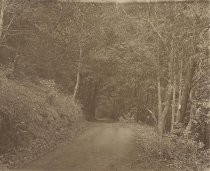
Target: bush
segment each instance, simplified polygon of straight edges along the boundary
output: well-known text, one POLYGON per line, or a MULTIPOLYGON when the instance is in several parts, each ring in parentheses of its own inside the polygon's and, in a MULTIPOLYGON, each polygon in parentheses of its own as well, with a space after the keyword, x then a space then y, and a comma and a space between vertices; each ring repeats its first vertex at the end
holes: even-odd
POLYGON ((209 151, 205 151, 201 149, 203 149, 203 144, 199 142, 197 142, 193 139, 188 139, 184 137, 179 137, 175 135, 171 134, 165 135, 164 137, 160 137, 155 131, 154 128, 147 126, 143 125, 139 130, 140 137, 139 140, 139 146, 144 152, 148 158, 156 158, 162 161, 164 161, 168 163, 174 167, 181 170, 192 171, 197 170, 201 171, 208 162, 208 159, 209 151))
POLYGON ((59 93, 54 82, 50 80, 49 81, 41 80, 40 84, 36 85, 30 82, 20 82, 17 80, 13 80, 7 79, 7 70, 0 69, 0 138, 0 153, 11 148, 16 146, 25 145, 35 138, 43 137, 47 137, 53 135, 57 131, 65 127, 70 125, 80 117, 82 112, 79 105, 74 103, 71 97, 59 93))

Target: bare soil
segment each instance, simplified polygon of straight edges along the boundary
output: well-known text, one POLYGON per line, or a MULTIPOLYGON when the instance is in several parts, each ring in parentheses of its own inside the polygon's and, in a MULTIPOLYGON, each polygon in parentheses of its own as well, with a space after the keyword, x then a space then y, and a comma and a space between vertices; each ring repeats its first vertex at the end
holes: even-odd
POLYGON ((158 167, 152 166, 152 168, 145 163, 140 165, 135 165, 135 157, 137 154, 135 145, 136 131, 137 127, 126 124, 114 123, 93 123, 87 131, 83 134, 76 138, 71 142, 64 144, 60 146, 54 151, 47 154, 36 161, 30 163, 24 167, 21 171, 156 171, 162 169, 158 167), (144 167, 141 168, 141 165, 144 167))

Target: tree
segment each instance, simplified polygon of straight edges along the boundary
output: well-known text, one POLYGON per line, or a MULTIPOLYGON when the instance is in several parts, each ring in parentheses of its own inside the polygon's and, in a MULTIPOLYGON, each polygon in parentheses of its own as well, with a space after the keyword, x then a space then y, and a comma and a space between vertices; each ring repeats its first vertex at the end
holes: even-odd
MULTIPOLYGON (((23 71, 25 75, 33 75, 47 79, 54 79, 59 86, 60 90, 73 96, 75 100, 81 102, 85 114, 90 120, 94 120, 96 115, 105 116, 117 119, 120 117, 130 117, 140 121, 152 124, 157 127, 160 134, 170 131, 176 130, 177 122, 188 124, 191 119, 189 111, 196 111, 196 105, 190 102, 195 101, 194 88, 194 84, 198 79, 200 64, 206 56, 206 42, 208 42, 206 34, 209 27, 208 16, 204 15, 206 8, 205 3, 165 3, 161 4, 157 3, 141 4, 120 4, 70 3, 52 2, 47 6, 40 3, 37 6, 30 2, 30 9, 28 13, 17 20, 22 22, 21 26, 15 22, 11 28, 21 30, 23 26, 32 31, 29 35, 16 36, 19 46, 22 56, 21 62, 25 67, 20 67, 23 71), (192 98, 188 97, 192 94, 192 98)), ((8 39, 7 45, 13 45, 8 39)))
POLYGON ((6 1, 4 0, 1 1, 1 5, 0 18, 0 39, 1 41, 3 29, 4 19, 4 12, 6 4, 5 5, 6 1))

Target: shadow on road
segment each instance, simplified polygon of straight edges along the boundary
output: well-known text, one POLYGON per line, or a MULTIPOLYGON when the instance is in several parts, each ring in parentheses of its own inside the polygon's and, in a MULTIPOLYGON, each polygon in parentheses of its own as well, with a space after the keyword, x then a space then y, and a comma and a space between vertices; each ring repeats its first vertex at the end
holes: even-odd
POLYGON ((109 119, 105 118, 99 118, 97 119, 89 122, 105 123, 118 123, 118 120, 109 119))

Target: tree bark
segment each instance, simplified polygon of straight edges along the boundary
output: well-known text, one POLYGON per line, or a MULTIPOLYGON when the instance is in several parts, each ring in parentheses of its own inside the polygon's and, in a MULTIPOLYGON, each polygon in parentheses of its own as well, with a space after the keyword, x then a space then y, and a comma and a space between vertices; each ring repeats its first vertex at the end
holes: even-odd
POLYGON ((174 75, 173 91, 172 100, 172 112, 171 127, 171 131, 173 131, 175 118, 175 113, 176 99, 176 79, 174 75))
MULTIPOLYGON (((160 79, 159 75, 161 74, 158 74, 158 105, 159 110, 158 121, 158 131, 161 136, 164 133, 165 129, 165 127, 166 117, 169 111, 171 102, 172 94, 172 87, 173 71, 173 47, 171 44, 171 49, 169 63, 168 62, 169 77, 167 89, 165 97, 165 105, 163 111, 161 105, 162 105, 161 100, 160 83, 160 79)), ((172 41, 171 43, 173 43, 172 41)))
POLYGON ((0 18, 0 43, 1 41, 3 31, 4 17, 4 12, 6 0, 1 0, 1 5, 0 18))
POLYGON ((161 90, 160 78, 160 74, 158 70, 158 75, 157 82, 158 86, 157 84, 158 88, 157 86, 158 92, 158 118, 161 116, 162 112, 162 103, 161 90))
POLYGON ((196 64, 195 59, 191 58, 189 63, 187 75, 186 76, 184 88, 182 97, 181 106, 180 114, 178 120, 178 122, 183 123, 184 123, 184 119, 186 115, 187 105, 188 105, 189 97, 190 92, 192 83, 196 68, 196 64))
POLYGON ((80 41, 79 46, 79 57, 78 64, 77 75, 76 82, 73 95, 73 99, 75 102, 76 98, 76 97, 78 93, 80 81, 80 71, 81 73, 80 69, 81 71, 82 61, 82 46, 80 41))
POLYGON ((183 63, 181 59, 180 69, 179 78, 179 89, 178 100, 177 105, 176 120, 177 123, 178 119, 179 117, 180 119, 180 113, 181 105, 182 91, 182 73, 183 63))
POLYGON ((190 112, 189 121, 186 127, 184 132, 184 136, 187 138, 189 138, 190 132, 191 134, 192 124, 193 118, 195 110, 195 104, 193 104, 192 97, 192 92, 191 90, 189 97, 191 105, 190 108, 190 112))
POLYGON ((161 136, 164 132, 165 128, 165 123, 166 117, 168 113, 170 106, 171 98, 172 96, 171 97, 172 87, 169 83, 166 94, 166 99, 165 106, 163 112, 160 113, 162 114, 158 116, 158 131, 161 136))

